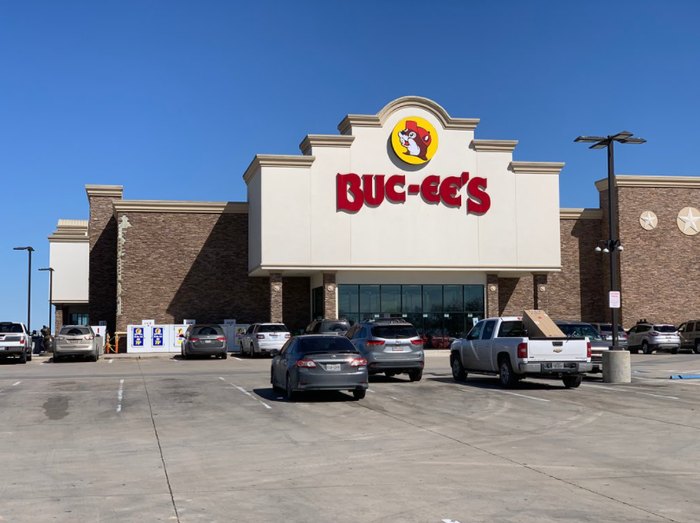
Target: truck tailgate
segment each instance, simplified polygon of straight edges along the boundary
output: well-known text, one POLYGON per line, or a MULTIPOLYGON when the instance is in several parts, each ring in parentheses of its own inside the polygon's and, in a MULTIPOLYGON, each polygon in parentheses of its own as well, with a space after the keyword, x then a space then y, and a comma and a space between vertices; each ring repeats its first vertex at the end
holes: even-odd
POLYGON ((528 359, 540 361, 587 361, 587 341, 579 339, 575 340, 557 339, 530 339, 528 342, 528 359))

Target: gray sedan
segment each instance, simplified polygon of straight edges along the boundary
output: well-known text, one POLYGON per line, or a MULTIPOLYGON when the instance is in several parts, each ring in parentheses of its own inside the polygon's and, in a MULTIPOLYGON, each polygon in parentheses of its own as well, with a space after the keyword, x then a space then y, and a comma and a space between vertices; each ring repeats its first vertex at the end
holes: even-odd
POLYGON ((274 350, 271 365, 271 382, 274 389, 285 390, 287 399, 293 400, 299 391, 320 390, 346 390, 351 391, 355 400, 364 399, 368 383, 367 362, 347 338, 335 335, 303 335, 292 338, 278 351, 274 350))
POLYGON ((95 362, 98 360, 103 351, 104 343, 103 338, 95 333, 90 326, 74 325, 65 325, 60 330, 54 341, 54 347, 53 360, 55 363, 68 356, 79 356, 86 357, 95 362))

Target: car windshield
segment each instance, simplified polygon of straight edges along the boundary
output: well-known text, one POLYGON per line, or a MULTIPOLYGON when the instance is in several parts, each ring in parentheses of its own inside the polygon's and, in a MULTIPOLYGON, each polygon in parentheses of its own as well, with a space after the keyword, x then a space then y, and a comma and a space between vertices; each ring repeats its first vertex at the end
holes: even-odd
POLYGON ((79 336, 91 334, 89 328, 85 327, 81 327, 62 327, 59 333, 60 335, 79 336))
MULTIPOLYGON (((610 324, 600 324, 598 330, 602 333, 600 334, 610 335, 612 332, 612 325, 610 324)), ((626 334, 626 332, 622 326, 618 326, 618 334, 626 334)))
POLYGON ((266 325, 261 325, 259 329, 259 332, 288 332, 288 331, 287 327, 283 324, 270 324, 266 325))
POLYGON ((349 324, 342 322, 324 322, 321 327, 321 330, 328 332, 347 332, 349 329, 349 324))
POLYGON ((560 329, 566 336, 580 338, 587 337, 591 340, 601 340, 602 338, 596 329, 591 324, 557 324, 560 329))
POLYGON ((195 326, 192 331, 192 335, 204 336, 223 335, 223 332, 220 327, 212 326, 195 326))
POLYGON ((15 323, 0 323, 0 333, 21 333, 23 332, 21 324, 15 323))
POLYGON ((665 333, 673 333, 677 330, 675 326, 671 325, 655 325, 653 328, 655 331, 665 333))
POLYGON ((314 337, 313 336, 306 338, 300 338, 298 346, 298 352, 304 355, 318 353, 355 353, 357 351, 351 342, 345 337, 334 336, 332 337, 324 336, 314 337))
POLYGON ((371 328, 372 336, 379 338, 396 339, 401 339, 417 337, 418 335, 416 328, 411 325, 376 325, 371 328))

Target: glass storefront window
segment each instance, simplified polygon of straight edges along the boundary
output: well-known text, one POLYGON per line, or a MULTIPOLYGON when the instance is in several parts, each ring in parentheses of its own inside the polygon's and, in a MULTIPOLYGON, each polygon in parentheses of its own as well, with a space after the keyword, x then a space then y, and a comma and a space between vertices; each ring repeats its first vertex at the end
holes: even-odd
POLYGON ((387 314, 396 314, 401 312, 401 285, 381 285, 381 312, 387 314))
POLYGON ((423 285, 423 312, 439 312, 443 310, 442 289, 443 285, 423 285))
POLYGON ((338 288, 339 311, 343 311, 344 317, 347 317, 347 314, 359 312, 359 304, 358 285, 339 285, 338 288))
POLYGON ((455 312, 461 312, 464 310, 463 305, 463 285, 446 285, 443 287, 444 301, 444 311, 455 312))
POLYGON ((365 314, 371 317, 380 312, 380 285, 360 285, 359 294, 359 304, 361 316, 365 314))
POLYGON ((484 303, 484 285, 464 285, 464 311, 469 312, 483 314, 485 310, 484 303))
POLYGON ((472 327, 476 321, 484 318, 484 285, 420 285, 416 284, 404 285, 395 284, 389 285, 342 285, 338 286, 339 304, 339 316, 353 322, 390 315, 395 316, 400 315, 415 326, 424 338, 427 348, 447 348, 454 338, 464 336, 472 327))
POLYGON ((402 312, 407 313, 419 313, 423 311, 422 302, 422 294, 421 285, 402 285, 402 312))

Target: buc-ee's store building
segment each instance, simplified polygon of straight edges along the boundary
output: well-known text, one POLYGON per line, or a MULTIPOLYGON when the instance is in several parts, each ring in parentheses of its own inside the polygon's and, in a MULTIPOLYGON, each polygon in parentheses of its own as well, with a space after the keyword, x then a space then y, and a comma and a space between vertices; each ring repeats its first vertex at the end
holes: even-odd
MULTIPOLYGON (((256 155, 243 176, 247 189, 247 202, 144 201, 123 199, 122 186, 88 185, 89 220, 59 220, 57 230, 50 237, 57 325, 80 322, 106 322, 110 333, 149 318, 160 324, 177 324, 187 319, 213 323, 235 318, 239 323, 283 320, 294 332, 315 317, 359 319, 389 315, 404 317, 426 333, 459 334, 485 316, 520 314, 524 309, 541 308, 557 319, 608 320, 609 258, 593 249, 607 237, 607 179, 596 182, 601 207, 594 209, 562 209, 559 205, 559 177, 564 163, 513 160, 517 141, 477 139, 475 133, 479 119, 451 117, 439 104, 421 97, 405 97, 392 101, 375 115, 347 115, 339 125, 339 135, 309 135, 301 142, 301 156, 256 155)), ((619 234, 623 247, 620 272, 624 325, 629 326, 640 318, 678 323, 700 315, 700 211, 700 177, 616 176, 619 234)), ((226 187, 214 187, 211 196, 225 195, 226 187)))

